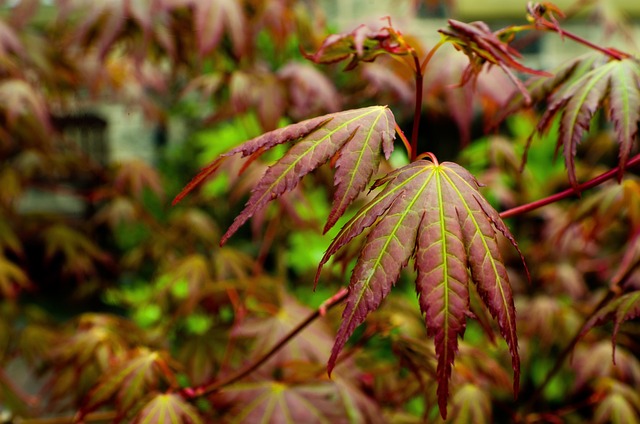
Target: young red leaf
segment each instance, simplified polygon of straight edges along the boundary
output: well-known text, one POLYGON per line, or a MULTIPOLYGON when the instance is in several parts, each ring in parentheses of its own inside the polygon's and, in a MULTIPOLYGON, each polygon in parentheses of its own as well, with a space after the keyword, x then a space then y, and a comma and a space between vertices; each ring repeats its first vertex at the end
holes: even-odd
POLYGON ((319 64, 326 64, 335 63, 351 57, 351 60, 345 70, 354 69, 360 61, 371 62, 378 56, 383 54, 406 55, 411 48, 404 39, 401 33, 390 26, 374 30, 365 25, 361 25, 349 33, 335 34, 328 36, 318 50, 312 54, 302 52, 307 59, 319 64))
POLYGON ((463 335, 467 318, 470 314, 468 285, 470 279, 475 283, 482 300, 498 323, 500 331, 510 348, 514 373, 514 390, 517 395, 519 382, 519 357, 517 349, 515 310, 507 273, 499 252, 495 229, 504 234, 517 249, 515 241, 497 213, 478 192, 478 183, 468 171, 454 163, 436 164, 423 160, 412 163, 389 174, 374 184, 385 187, 371 202, 363 207, 342 229, 328 249, 321 262, 320 267, 343 246, 367 228, 371 228, 352 274, 343 319, 328 363, 329 373, 334 366, 339 353, 356 327, 364 321, 369 312, 377 309, 411 258, 415 256, 415 266, 418 272, 416 288, 428 331, 434 338, 438 363, 437 372, 440 413, 445 417, 451 367, 458 348, 458 337, 463 335))
POLYGON ((187 192, 213 172, 224 157, 240 154, 244 157, 250 157, 258 151, 265 151, 279 144, 291 141, 296 142, 284 156, 268 169, 253 189, 245 208, 222 237, 221 245, 250 218, 268 203, 294 188, 305 175, 316 169, 337 155, 336 170, 334 181, 336 188, 330 213, 325 227, 325 231, 331 228, 358 194, 364 189, 377 169, 380 161, 380 150, 388 159, 393 150, 393 141, 395 137, 395 120, 391 111, 382 105, 339 112, 311 119, 269 132, 248 141, 224 154, 205 169, 176 197, 176 201, 185 196, 187 192))
POLYGON ((614 325, 612 336, 612 349, 613 363, 615 364, 616 337, 621 324, 625 321, 640 317, 640 291, 634 291, 623 295, 615 300, 610 302, 596 313, 582 328, 580 335, 582 338, 593 326, 601 325, 613 319, 614 325))
MULTIPOLYGON (((560 113, 560 135, 557 146, 563 148, 568 175, 572 186, 576 187, 578 183, 575 173, 574 157, 576 153, 577 145, 581 142, 584 131, 589 129, 591 120, 598 107, 605 106, 614 125, 614 131, 620 146, 619 163, 622 174, 636 139, 640 117, 640 63, 632 57, 603 63, 587 59, 586 66, 593 68, 578 78, 570 79, 561 90, 551 97, 551 103, 541 118, 537 128, 541 133, 548 129, 554 117, 560 113)), ((575 69, 585 69, 579 66, 575 69)))

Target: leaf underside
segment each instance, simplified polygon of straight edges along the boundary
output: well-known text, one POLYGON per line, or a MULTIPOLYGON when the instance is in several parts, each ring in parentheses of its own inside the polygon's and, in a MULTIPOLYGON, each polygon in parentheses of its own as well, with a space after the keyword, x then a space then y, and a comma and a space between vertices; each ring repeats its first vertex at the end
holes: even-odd
POLYGON ((514 374, 514 392, 518 393, 519 369, 514 301, 506 270, 498 249, 496 229, 508 238, 517 249, 515 241, 497 213, 478 192, 478 183, 468 171, 454 163, 436 164, 423 160, 414 162, 389 174, 375 183, 374 187, 384 186, 379 194, 359 211, 341 230, 327 250, 319 266, 318 275, 323 265, 342 247, 367 228, 371 227, 351 277, 345 310, 328 365, 329 371, 334 367, 338 355, 357 326, 361 324, 370 312, 377 309, 399 277, 402 270, 413 257, 417 271, 416 289, 428 332, 434 337, 437 359, 438 398, 441 415, 445 417, 452 363, 458 350, 458 337, 463 335, 467 316, 471 315, 469 303, 469 279, 475 283, 481 298, 498 324, 501 333, 509 346, 514 374))
POLYGON ((540 133, 547 131, 555 116, 560 116, 560 132, 557 145, 557 150, 562 147, 570 183, 574 188, 578 185, 574 159, 578 145, 581 141, 585 131, 589 130, 591 120, 599 107, 604 107, 613 124, 614 133, 620 145, 619 159, 620 175, 624 172, 625 166, 637 137, 640 114, 640 63, 634 58, 604 62, 589 54, 569 67, 563 69, 562 78, 537 79, 528 84, 544 95, 551 92, 549 97, 550 103, 546 111, 541 118, 537 128, 540 133))
POLYGON ((275 146, 290 141, 294 143, 285 155, 269 168, 255 186, 244 209, 237 217, 221 239, 221 244, 225 243, 245 222, 268 203, 294 188, 304 176, 336 157, 334 183, 336 187, 331 210, 325 226, 325 232, 332 227, 359 193, 363 191, 378 169, 382 152, 388 160, 394 148, 393 141, 395 137, 395 120, 391 111, 382 105, 345 111, 322 116, 297 123, 264 134, 248 141, 226 153, 201 171, 176 198, 175 202, 181 199, 198 184, 214 172, 224 158, 237 154, 243 157, 252 157, 256 154, 261 154, 275 146))

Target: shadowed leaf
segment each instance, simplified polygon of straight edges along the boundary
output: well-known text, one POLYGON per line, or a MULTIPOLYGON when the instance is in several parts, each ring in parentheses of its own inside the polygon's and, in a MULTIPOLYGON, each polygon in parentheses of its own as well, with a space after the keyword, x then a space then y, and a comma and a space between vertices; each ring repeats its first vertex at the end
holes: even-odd
POLYGON ((91 392, 83 409, 85 413, 95 409, 115 396, 118 409, 124 414, 133 408, 137 402, 144 398, 150 390, 157 387, 161 376, 166 380, 173 380, 174 376, 170 369, 166 355, 159 352, 140 349, 129 359, 125 361, 114 370, 105 374, 103 380, 91 392))
POLYGON ((601 325, 609 321, 613 321, 614 325, 612 337, 612 349, 613 363, 615 364, 616 337, 621 324, 625 321, 636 318, 640 316, 640 291, 633 291, 622 296, 610 302, 596 313, 584 326, 581 331, 580 337, 583 337, 589 330, 595 326, 601 325))

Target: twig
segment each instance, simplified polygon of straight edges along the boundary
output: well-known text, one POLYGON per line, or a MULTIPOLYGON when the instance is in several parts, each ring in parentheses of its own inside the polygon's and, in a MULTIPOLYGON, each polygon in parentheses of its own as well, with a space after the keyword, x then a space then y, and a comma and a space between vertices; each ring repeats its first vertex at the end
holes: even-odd
MULTIPOLYGON (((579 194, 584 191, 599 185, 620 174, 621 167, 618 166, 584 183, 580 184, 575 188, 570 188, 560 192, 524 205, 521 205, 504 211, 500 213, 500 217, 504 219, 522 214, 559 201, 579 194)), ((637 154, 625 164, 625 169, 640 164, 640 154, 637 154)))

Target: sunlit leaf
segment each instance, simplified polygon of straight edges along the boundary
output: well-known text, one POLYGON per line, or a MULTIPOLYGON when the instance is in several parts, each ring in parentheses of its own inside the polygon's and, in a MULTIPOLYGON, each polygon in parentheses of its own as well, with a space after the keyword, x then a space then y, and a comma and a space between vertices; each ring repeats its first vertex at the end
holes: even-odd
POLYGON ((463 335, 467 318, 470 314, 468 285, 470 280, 476 284, 480 296, 495 319, 510 349, 514 374, 514 393, 518 393, 519 377, 519 364, 514 303, 507 273, 498 249, 496 229, 505 236, 517 247, 511 234, 496 212, 478 192, 478 183, 468 171, 454 163, 435 164, 429 161, 421 160, 394 171, 374 184, 385 188, 345 225, 330 246, 321 262, 320 267, 343 246, 367 228, 371 228, 352 274, 343 318, 329 361, 329 371, 333 366, 340 351, 357 326, 362 323, 370 312, 378 308, 397 280, 403 267, 414 257, 418 273, 416 287, 428 332, 434 337, 438 362, 438 395, 441 414, 445 417, 451 367, 458 348, 458 337, 463 335))
POLYGON ((393 149, 393 141, 395 134, 393 113, 387 108, 380 105, 340 112, 315 118, 264 134, 246 142, 228 152, 203 170, 175 199, 174 203, 182 198, 198 184, 217 169, 222 159, 237 154, 248 157, 289 141, 296 142, 290 150, 275 164, 269 168, 254 188, 245 208, 222 237, 222 244, 242 225, 269 202, 292 190, 304 176, 337 155, 335 181, 336 188, 331 212, 325 226, 325 231, 332 227, 353 200, 365 187, 377 169, 380 159, 380 149, 388 159, 393 149))

